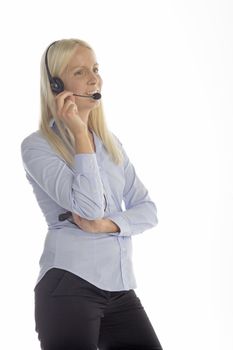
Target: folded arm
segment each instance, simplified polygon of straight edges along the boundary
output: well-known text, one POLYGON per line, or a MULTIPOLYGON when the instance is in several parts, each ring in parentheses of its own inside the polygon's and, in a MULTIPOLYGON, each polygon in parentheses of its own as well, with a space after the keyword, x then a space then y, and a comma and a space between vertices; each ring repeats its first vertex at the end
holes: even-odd
POLYGON ((27 174, 59 205, 66 210, 77 214, 84 218, 91 220, 103 218, 104 214, 104 197, 103 186, 99 172, 98 164, 95 153, 82 153, 74 155, 74 169, 71 169, 59 155, 55 153, 47 142, 40 137, 34 134, 33 139, 29 137, 24 140, 21 145, 21 151, 24 167, 27 174))

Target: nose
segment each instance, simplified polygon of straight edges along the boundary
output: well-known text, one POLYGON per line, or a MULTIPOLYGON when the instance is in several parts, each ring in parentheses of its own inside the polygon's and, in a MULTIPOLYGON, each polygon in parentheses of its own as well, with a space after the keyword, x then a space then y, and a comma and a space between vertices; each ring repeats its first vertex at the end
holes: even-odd
POLYGON ((91 84, 96 84, 98 80, 98 78, 95 73, 90 71, 89 74, 88 79, 88 83, 91 84))

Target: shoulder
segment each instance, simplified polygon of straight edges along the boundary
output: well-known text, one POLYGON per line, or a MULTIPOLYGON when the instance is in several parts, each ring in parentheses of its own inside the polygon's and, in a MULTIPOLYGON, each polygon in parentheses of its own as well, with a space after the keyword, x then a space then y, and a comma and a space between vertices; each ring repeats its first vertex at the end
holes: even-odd
POLYGON ((28 148, 28 147, 41 146, 43 145, 48 147, 49 145, 47 141, 39 130, 38 130, 34 132, 25 137, 21 142, 20 147, 21 145, 21 149, 28 148))
POLYGON ((54 152, 50 144, 49 143, 39 130, 38 130, 34 132, 25 137, 21 142, 20 147, 22 156, 25 152, 30 151, 34 150, 33 151, 33 153, 37 152, 41 153, 41 151, 44 152, 54 153, 54 152))

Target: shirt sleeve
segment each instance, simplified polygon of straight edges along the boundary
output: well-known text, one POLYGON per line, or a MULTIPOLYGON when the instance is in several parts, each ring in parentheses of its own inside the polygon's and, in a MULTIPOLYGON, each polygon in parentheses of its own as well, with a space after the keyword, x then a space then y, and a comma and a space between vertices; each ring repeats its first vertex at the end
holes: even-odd
POLYGON ((147 189, 141 181, 137 175, 134 166, 131 162, 124 148, 118 138, 121 145, 124 157, 124 162, 125 184, 123 194, 123 198, 125 205, 126 210, 113 213, 107 216, 107 217, 118 225, 120 229, 120 232, 115 232, 109 234, 119 236, 128 236, 138 234, 157 225, 158 223, 157 212, 157 208, 155 204, 150 197, 147 189))
POLYGON ((28 136, 21 144, 21 152, 24 169, 43 190, 59 205, 63 208, 79 215, 84 218, 91 220, 99 219, 104 216, 104 197, 103 186, 99 172, 98 164, 95 153, 82 153, 74 155, 74 169, 68 166, 66 162, 57 154, 45 140, 37 136, 32 137, 28 136))

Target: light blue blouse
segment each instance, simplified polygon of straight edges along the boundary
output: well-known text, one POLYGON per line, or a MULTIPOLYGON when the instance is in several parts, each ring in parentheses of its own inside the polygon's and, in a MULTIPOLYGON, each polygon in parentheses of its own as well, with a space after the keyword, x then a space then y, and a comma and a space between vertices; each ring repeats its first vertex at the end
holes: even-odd
MULTIPOLYGON (((38 129, 26 137, 21 144, 21 152, 23 164, 26 173, 26 177, 31 185, 39 206, 42 211, 48 226, 48 230, 45 238, 43 251, 39 261, 40 269, 36 285, 48 270, 54 267, 61 268, 77 275, 98 287, 108 291, 117 291, 133 289, 137 287, 132 260, 132 244, 131 237, 153 227, 158 224, 156 204, 151 200, 147 190, 136 174, 135 169, 118 138, 112 133, 124 156, 124 163, 118 166, 112 161, 101 140, 92 129, 96 151, 95 153, 83 153, 74 155, 75 161, 73 167, 68 166, 66 162, 56 153, 38 129), (90 220, 99 219, 103 217, 110 219, 119 226, 121 232, 93 233, 82 230, 70 220, 59 221, 58 216, 66 211, 70 211, 90 220), (122 201, 124 202, 125 210, 122 209, 122 201)), ((57 131, 55 122, 53 119, 50 125, 56 133, 57 131)))

